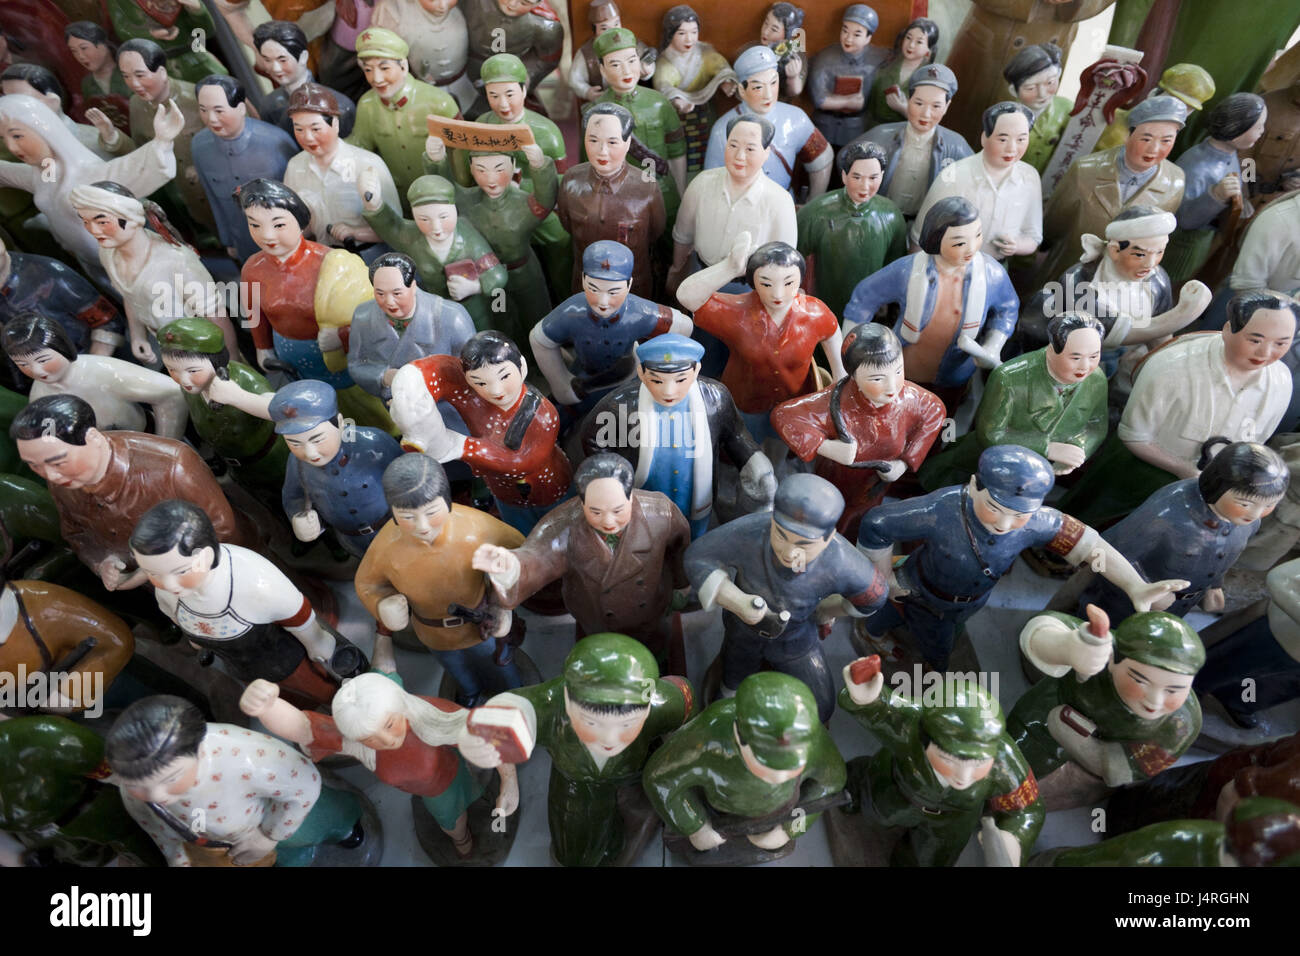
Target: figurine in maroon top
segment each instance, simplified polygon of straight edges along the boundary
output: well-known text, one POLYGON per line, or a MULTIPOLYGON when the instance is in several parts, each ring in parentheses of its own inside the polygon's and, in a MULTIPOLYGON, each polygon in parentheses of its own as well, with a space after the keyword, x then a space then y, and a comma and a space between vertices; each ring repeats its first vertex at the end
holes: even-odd
POLYGON ((496 331, 479 332, 463 346, 458 357, 434 354, 407 364, 393 378, 390 411, 402 433, 403 447, 427 453, 442 462, 460 459, 486 481, 504 521, 527 535, 546 512, 570 495, 571 466, 563 451, 556 445, 560 419, 553 404, 525 382, 529 366, 514 343, 496 331), (460 413, 471 434, 465 435, 446 429, 435 403, 445 400, 460 413))
POLYGON ((805 258, 786 242, 769 242, 750 253, 750 234, 743 231, 735 240, 728 258, 685 279, 678 290, 678 301, 693 314, 695 326, 722 340, 732 353, 720 379, 733 396, 751 434, 764 443, 770 458, 785 457, 768 419, 775 405, 816 390, 813 354, 820 343, 836 382, 845 376, 841 355, 842 338, 835 315, 818 299, 800 292, 806 269, 805 258), (743 272, 745 282, 755 290, 742 295, 718 291, 743 272))
POLYGON ((802 461, 816 460, 816 473, 837 485, 847 502, 836 529, 847 538, 855 541, 862 516, 881 501, 889 488, 908 468, 917 471, 942 429, 946 414, 943 403, 936 395, 904 379, 901 343, 885 324, 865 323, 852 330, 844 346, 844 364, 848 375, 830 388, 782 403, 771 414, 773 428, 802 461))

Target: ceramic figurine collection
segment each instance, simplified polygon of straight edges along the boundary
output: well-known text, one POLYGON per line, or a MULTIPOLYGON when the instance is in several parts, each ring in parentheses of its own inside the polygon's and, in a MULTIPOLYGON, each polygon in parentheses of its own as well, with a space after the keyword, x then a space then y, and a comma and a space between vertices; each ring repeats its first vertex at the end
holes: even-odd
POLYGON ((1300 313, 1300 92, 1294 2, 1259 3, 1259 29, 1230 25, 1226 5, 1121 4, 1099 61, 1071 46, 1080 24, 1113 3, 975 2, 953 36, 919 2, 686 4, 539 0, 7 0, 0 8, 0 562, 0 861, 15 866, 374 866, 391 846, 438 866, 502 864, 510 854, 535 751, 551 759, 545 810, 554 865, 629 866, 652 844, 695 866, 765 864, 815 840, 837 865, 953 866, 971 844, 988 866, 1300 865, 1300 505, 1296 336, 1300 313), (1107 806, 1105 838, 1074 847, 1038 845, 1051 812, 1107 806), (411 799, 410 819, 385 815, 338 771, 357 764, 411 799), (1025 676, 989 686, 991 630, 1025 676), (1008 609, 1013 568, 1057 594, 1008 609), (862 727, 837 742, 827 725, 838 708, 862 727), (1222 757, 1179 763, 1209 733, 1222 757), (1067 61, 1081 77, 1076 100, 1059 94, 1067 61), (550 674, 527 651, 554 642, 550 674), (436 659, 404 679, 398 660, 436 659))

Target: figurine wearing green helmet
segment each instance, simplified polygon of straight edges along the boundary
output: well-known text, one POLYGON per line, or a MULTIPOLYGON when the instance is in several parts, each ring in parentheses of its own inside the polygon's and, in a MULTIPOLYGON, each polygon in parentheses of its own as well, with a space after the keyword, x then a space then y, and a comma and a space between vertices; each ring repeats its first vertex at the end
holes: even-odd
POLYGON ((1201 727, 1201 710, 1191 683, 1205 660, 1205 650, 1196 632, 1179 617, 1165 612, 1146 612, 1130 615, 1111 632, 1107 615, 1094 605, 1088 605, 1089 622, 1054 611, 1030 619, 1020 634, 1021 651, 1046 676, 1020 698, 1008 717, 1008 729, 1040 779, 1048 810, 1080 806, 1102 796, 1108 789, 1145 780, 1172 766, 1197 737, 1201 727))
POLYGON ((653 806, 666 823, 665 845, 694 865, 730 865, 760 863, 784 857, 794 850, 796 838, 815 822, 821 811, 838 803, 845 780, 845 763, 818 717, 817 702, 807 686, 792 675, 764 671, 742 680, 734 697, 719 700, 666 742, 647 764, 643 784, 653 806))
MULTIPOLYGON (((559 864, 577 866, 622 865, 635 861, 657 825, 641 791, 641 772, 652 744, 682 726, 694 713, 695 693, 685 677, 661 677, 653 654, 641 643, 622 634, 602 633, 582 638, 568 655, 561 676, 541 684, 519 688, 491 699, 490 706, 516 707, 527 721, 537 745, 549 751, 552 762, 548 807, 552 854, 559 864)), ((492 744, 472 735, 460 744, 465 759, 479 766, 497 766, 502 758, 492 744)))
POLYGON ((950 675, 913 697, 897 686, 886 694, 877 656, 846 665, 839 704, 883 744, 873 756, 856 758, 849 763, 849 788, 856 806, 828 817, 833 858, 842 865, 953 866, 977 829, 988 865, 1018 865, 1030 852, 1046 817, 1033 772, 1007 732, 998 699, 968 675, 950 675))

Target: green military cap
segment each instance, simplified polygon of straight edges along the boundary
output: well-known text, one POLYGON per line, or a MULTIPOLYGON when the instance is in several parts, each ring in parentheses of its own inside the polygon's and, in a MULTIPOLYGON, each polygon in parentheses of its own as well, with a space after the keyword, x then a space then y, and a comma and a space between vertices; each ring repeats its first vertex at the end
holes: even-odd
POLYGON ((163 351, 181 351, 208 354, 218 354, 225 346, 224 337, 221 329, 209 320, 201 318, 184 318, 170 322, 158 330, 157 337, 163 351))
POLYGON ((1005 731, 1003 715, 996 698, 972 681, 946 675, 943 682, 943 703, 939 706, 925 706, 921 719, 921 728, 941 750, 957 758, 982 760, 995 756, 1005 731))
POLYGON ((409 52, 409 44, 394 32, 383 28, 369 27, 358 35, 355 44, 357 58, 372 58, 403 59, 407 57, 409 52))
POLYGON ((492 56, 483 62, 480 72, 481 81, 485 84, 495 82, 517 82, 524 85, 528 84, 528 76, 526 68, 518 56, 508 53, 500 53, 492 56))
POLYGON ((602 633, 588 636, 579 641, 566 658, 563 675, 570 699, 577 703, 604 705, 649 704, 653 702, 655 687, 659 672, 654 656, 644 645, 632 638, 617 633, 602 633))
POLYGON ((1178 674, 1195 675, 1205 662, 1205 650, 1196 632, 1180 618, 1166 612, 1153 611, 1133 614, 1113 629, 1114 637, 1114 651, 1117 658, 1125 657, 1178 674))
POLYGON ((775 672, 762 672, 748 677, 741 682, 735 697, 736 722, 741 742, 749 746, 760 763, 773 770, 791 770, 802 767, 807 761, 809 748, 819 725, 817 706, 812 694, 805 684, 792 676, 775 672))
POLYGON ((1214 96, 1216 88, 1213 77, 1203 68, 1194 64, 1181 63, 1170 66, 1162 73, 1159 85, 1161 90, 1181 100, 1192 110, 1201 110, 1205 102, 1214 96))
POLYGON ((437 175, 422 175, 414 180, 408 189, 407 197, 409 203, 412 208, 422 205, 433 204, 455 204, 455 191, 453 185, 444 177, 437 175))
POLYGON ((609 53, 637 47, 637 39, 630 29, 619 27, 607 31, 596 37, 593 43, 593 50, 599 60, 609 53))

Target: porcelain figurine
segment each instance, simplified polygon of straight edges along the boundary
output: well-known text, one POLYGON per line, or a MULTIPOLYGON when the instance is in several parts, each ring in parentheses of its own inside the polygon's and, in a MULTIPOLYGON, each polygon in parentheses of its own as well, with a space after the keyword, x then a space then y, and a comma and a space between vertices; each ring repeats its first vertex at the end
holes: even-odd
POLYGON ((637 140, 648 154, 647 158, 654 166, 669 222, 675 218, 687 180, 687 150, 686 133, 678 112, 663 93, 639 85, 641 70, 636 38, 631 31, 621 27, 606 31, 596 38, 594 50, 599 61, 604 90, 596 102, 611 102, 622 106, 634 115, 637 140))
POLYGON ((933 63, 938 52, 940 34, 938 24, 927 18, 918 18, 909 23, 895 35, 891 53, 875 74, 869 92, 864 120, 867 127, 897 122, 908 117, 906 94, 912 76, 919 68, 933 63))
POLYGON ((20 161, 0 164, 0 185, 17 188, 32 194, 35 205, 45 216, 50 230, 58 245, 75 256, 83 272, 102 289, 112 289, 100 263, 99 250, 95 240, 85 231, 68 198, 75 188, 98 181, 114 181, 122 184, 136 194, 147 195, 169 182, 177 172, 174 142, 186 121, 174 104, 158 108, 153 118, 153 139, 136 151, 106 162, 84 147, 43 103, 26 96, 0 97, 0 120, 6 148, 20 161))
POLYGON ((815 461, 815 472, 836 486, 847 501, 836 530, 850 540, 856 540, 861 517, 881 502, 889 487, 908 470, 917 472, 945 423, 946 413, 942 402, 933 394, 905 380, 901 345, 892 331, 877 323, 867 323, 851 331, 843 350, 846 377, 830 387, 777 405, 771 413, 772 427, 801 461, 815 461))
POLYGON ((364 181, 378 200, 397 209, 401 208, 400 194, 384 161, 376 154, 343 141, 339 103, 336 95, 324 87, 308 82, 297 88, 289 100, 287 115, 298 145, 303 149, 288 160, 282 181, 306 203, 312 215, 308 229, 316 241, 332 247, 345 246, 364 247, 380 242, 380 235, 365 219, 366 207, 358 188, 364 181))
POLYGON ((1000 261, 1010 257, 1033 255, 1042 240, 1042 206, 1041 183, 1037 171, 1022 159, 1028 144, 1032 114, 1027 106, 1007 101, 990 106, 983 114, 980 152, 952 164, 929 188, 913 223, 913 239, 918 240, 920 226, 930 208, 941 199, 952 196, 965 197, 977 207, 991 256, 1000 261))
POLYGON ((130 91, 117 68, 114 45, 104 27, 97 23, 82 20, 69 23, 64 29, 65 42, 71 55, 86 72, 81 81, 81 95, 88 100, 104 97, 120 97, 123 110, 130 95, 130 91))
POLYGON ((284 180, 288 163, 298 150, 293 137, 278 125, 248 116, 245 91, 239 81, 230 76, 211 76, 199 81, 195 88, 199 114, 206 128, 196 133, 193 140, 194 166, 215 219, 219 239, 231 257, 241 263, 258 252, 258 247, 249 234, 244 214, 235 195, 238 187, 254 179, 284 180))
POLYGON ((1051 462, 1034 452, 1012 444, 985 448, 979 459, 977 472, 966 485, 945 488, 911 500, 881 504, 863 518, 857 545, 891 581, 891 591, 900 599, 867 622, 867 634, 878 639, 891 627, 905 626, 912 646, 932 669, 943 671, 965 621, 987 603, 995 586, 1023 550, 1039 546, 1077 566, 1089 562, 1127 593, 1135 606, 1146 610, 1164 594, 1188 586, 1185 580, 1146 582, 1126 558, 1084 522, 1043 503, 1055 480, 1051 462), (891 563, 896 543, 920 542, 894 572, 891 563))
POLYGON ((1265 441, 1272 435, 1291 401, 1291 374, 1278 360, 1292 347, 1300 306, 1287 296, 1265 291, 1238 294, 1228 304, 1228 320, 1220 333, 1181 336, 1151 355, 1140 367, 1118 427, 1099 452, 1093 467, 1071 488, 1061 505, 1091 523, 1107 523, 1125 516, 1158 489, 1177 479, 1198 477, 1204 443, 1218 435, 1229 441, 1265 441))
POLYGON ((23 374, 33 380, 29 395, 31 401, 49 395, 65 394, 76 395, 91 405, 97 423, 102 423, 103 430, 146 431, 146 405, 152 413, 153 433, 167 438, 182 439, 186 429, 187 413, 182 392, 167 376, 111 356, 86 355, 78 356, 71 341, 56 321, 36 313, 25 313, 5 324, 0 334, 4 352, 23 374))
POLYGON ((91 406, 73 395, 52 395, 34 401, 16 416, 9 430, 24 461, 47 482, 59 514, 63 539, 81 562, 99 576, 107 591, 126 590, 144 583, 145 575, 135 565, 127 542, 138 520, 155 504, 174 498, 196 503, 208 515, 220 540, 243 547, 255 544, 254 529, 233 510, 206 464, 190 446, 180 441, 135 432, 98 430, 91 406))
POLYGON ((692 272, 726 261, 739 234, 747 232, 756 246, 779 241, 793 246, 799 237, 793 197, 764 173, 764 165, 771 151, 775 128, 765 119, 746 115, 734 117, 727 122, 725 167, 706 170, 695 176, 687 190, 672 230, 674 248, 672 265, 666 277, 668 292, 676 292, 682 279, 692 272))
POLYGON ((928 490, 963 483, 975 472, 980 454, 988 447, 999 445, 1020 445, 1048 459, 1056 476, 1074 473, 1102 446, 1108 431, 1107 380, 1100 367, 1104 329, 1101 321, 1083 312, 1065 312, 1048 322, 1049 346, 1013 358, 990 372, 970 431, 920 469, 921 484, 928 490))
POLYGON ((1289 195, 1277 199, 1267 205, 1255 216, 1246 232, 1229 278, 1229 287, 1235 292, 1269 289, 1289 290, 1300 288, 1300 230, 1296 230, 1296 214, 1300 207, 1300 195, 1289 195))
POLYGON ((220 542, 209 518, 197 504, 181 500, 167 500, 146 511, 130 534, 129 544, 134 560, 152 587, 159 607, 195 649, 210 651, 237 680, 245 683, 260 678, 278 682, 299 701, 311 708, 328 704, 338 686, 339 675, 329 668, 338 648, 351 646, 324 627, 307 598, 269 559, 254 551, 220 542))
POLYGON ((953 412, 964 395, 977 364, 988 370, 1000 365, 1002 347, 1015 328, 1020 303, 1004 267, 982 250, 983 229, 976 206, 962 197, 948 197, 934 204, 925 216, 919 236, 921 251, 896 260, 858 283, 844 312, 845 328, 871 320, 883 305, 893 302, 901 308, 894 329, 902 341, 906 378, 936 393, 953 412))
MULTIPOLYGON (((592 27, 592 36, 584 41, 573 54, 567 78, 568 85, 580 102, 584 103, 598 98, 603 92, 599 63, 594 51, 594 40, 602 33, 622 26, 621 10, 615 0, 589 0, 587 11, 587 23, 592 27)), ((658 51, 638 40, 638 54, 642 63, 642 81, 652 79, 656 72, 658 51)))
POLYGON ((1074 102, 1058 94, 1061 80, 1063 55, 1060 47, 1050 41, 1023 47, 1008 62, 1001 73, 1015 99, 1029 108, 1034 116, 1023 161, 1041 173, 1045 170, 1067 124, 1074 102))
POLYGON ((838 45, 827 46, 813 58, 811 65, 809 94, 816 108, 812 118, 815 125, 834 149, 838 150, 865 132, 867 127, 866 105, 876 74, 886 57, 883 50, 869 46, 879 26, 879 17, 875 10, 865 4, 852 4, 843 12, 838 45))
MULTIPOLYGON (((806 268, 804 257, 787 243, 768 243, 751 251, 748 233, 741 233, 726 260, 683 281, 678 293, 679 302, 692 311, 696 326, 724 341, 731 353, 721 380, 733 396, 752 435, 759 440, 776 437, 769 420, 772 409, 782 402, 816 389, 813 354, 820 344, 835 380, 845 377, 841 356, 841 334, 834 315, 821 301, 800 292, 806 268), (740 274, 755 291, 739 295, 720 292, 723 285, 740 274)), ((770 450, 769 457, 785 457, 770 450)))
POLYGON ((608 630, 637 640, 651 650, 659 661, 666 661, 669 635, 668 621, 677 591, 688 587, 681 559, 690 541, 690 528, 678 508, 662 494, 633 488, 634 470, 628 461, 615 453, 603 453, 587 458, 575 471, 577 497, 553 509, 530 533, 522 547, 512 550, 489 544, 480 545, 473 558, 474 567, 487 573, 503 605, 512 609, 552 582, 562 580, 565 609, 574 616, 579 637, 608 630))
POLYGON ((810 260, 813 275, 811 292, 824 302, 836 315, 842 315, 858 281, 904 255, 907 250, 905 219, 897 206, 879 191, 888 157, 882 148, 873 143, 859 142, 840 150, 837 162, 845 187, 822 195, 798 209, 798 250, 810 260))
POLYGON ((1185 179, 1182 170, 1166 159, 1186 121, 1186 108, 1182 101, 1170 96, 1157 96, 1144 101, 1133 109, 1128 119, 1129 134, 1123 145, 1084 156, 1071 165, 1052 193, 1044 212, 1043 225, 1048 254, 1038 273, 1040 286, 1060 276, 1075 260, 1084 234, 1102 235, 1106 226, 1122 211, 1137 204, 1175 213, 1182 199, 1185 179))
POLYGON ((640 341, 669 332, 689 336, 693 326, 691 320, 677 310, 629 293, 636 268, 632 251, 621 243, 600 239, 587 247, 582 260, 582 291, 568 298, 532 329, 529 340, 538 366, 550 386, 551 396, 558 405, 572 407, 577 415, 585 414, 605 396, 632 377, 635 361, 632 348, 640 341), (574 355, 571 367, 561 352, 566 349, 574 355))
POLYGON ((880 190, 894 201, 909 219, 916 216, 929 189, 947 166, 973 155, 967 140, 957 133, 940 125, 957 92, 957 80, 946 66, 932 64, 916 68, 907 83, 906 120, 888 122, 873 127, 852 142, 874 142, 884 149, 888 157, 880 190))
POLYGON ((417 274, 414 261, 399 253, 385 253, 370 265, 370 278, 375 291, 373 299, 357 308, 352 319, 348 348, 348 372, 360 387, 386 401, 391 399, 391 383, 398 370, 409 362, 432 354, 459 355, 461 348, 475 333, 472 317, 461 305, 420 289, 416 284, 417 274))
POLYGON ((473 83, 467 75, 468 33, 464 16, 458 5, 459 0, 378 0, 371 21, 374 26, 386 29, 409 40, 411 47, 409 57, 412 73, 419 79, 452 95, 463 112, 472 105, 476 95, 473 83))
POLYGON ((700 40, 701 25, 699 16, 693 8, 684 4, 671 7, 664 13, 661 23, 661 46, 654 79, 654 88, 666 97, 681 117, 686 142, 687 172, 694 175, 702 169, 708 138, 717 116, 712 102, 719 89, 725 96, 735 96, 736 78, 727 59, 710 44, 700 40))
MULTIPOLYGON (((270 732, 301 747, 315 762, 339 753, 355 758, 383 782, 418 799, 450 840, 459 860, 470 860, 476 848, 467 810, 485 791, 454 746, 464 729, 467 711, 451 701, 407 692, 392 655, 391 638, 379 636, 374 669, 349 681, 332 699, 330 715, 300 709, 281 697, 279 686, 261 679, 250 684, 240 699, 242 711, 259 719, 270 732)), ((502 780, 510 779, 518 803, 513 764, 500 767, 502 780)))
POLYGON ((508 272, 488 242, 468 218, 461 218, 456 203, 456 191, 451 182, 441 176, 424 175, 413 182, 407 194, 407 200, 412 209, 413 220, 402 219, 399 204, 383 198, 378 174, 363 172, 358 180, 365 220, 392 249, 410 257, 416 266, 420 287, 429 293, 458 302, 469 312, 477 330, 485 331, 492 327, 494 316, 500 314, 507 304, 506 287, 508 272))
POLYGON ((220 327, 230 354, 238 355, 238 344, 223 296, 196 252, 181 239, 161 208, 150 200, 141 201, 126 187, 110 180, 77 185, 68 198, 86 234, 98 244, 100 263, 114 290, 122 297, 133 358, 145 365, 158 368, 156 332, 170 316, 206 317, 220 327))
MULTIPOLYGON (((1203 68, 1192 63, 1174 63, 1162 72, 1159 83, 1151 92, 1150 96, 1169 95, 1181 100, 1188 109, 1188 119, 1205 108, 1206 103, 1215 97, 1216 90, 1214 78, 1203 68)), ((1124 143, 1128 130, 1128 117, 1131 111, 1127 109, 1115 109, 1113 118, 1101 133, 1094 148, 1098 150, 1109 149, 1124 143)))
MULTIPOLYGON (((1227 443, 1210 439, 1204 452, 1210 459, 1197 478, 1179 480, 1160 489, 1131 514, 1106 531, 1106 537, 1146 578, 1173 577, 1188 579, 1189 586, 1152 606, 1181 617, 1198 607, 1211 612, 1224 610, 1223 578, 1245 548, 1263 518, 1272 512, 1285 494, 1290 475, 1280 455, 1263 445, 1249 442, 1227 443)), ((1103 609, 1112 620, 1123 620, 1135 611, 1131 603, 1108 582, 1096 581, 1081 594, 1078 608, 1093 604, 1103 609)))
POLYGON ((261 500, 273 500, 283 489, 289 451, 269 420, 248 413, 236 405, 223 403, 211 396, 218 381, 253 395, 269 395, 274 391, 264 376, 248 365, 230 358, 219 329, 207 320, 188 318, 170 322, 159 330, 161 357, 165 370, 180 387, 195 432, 225 464, 234 480, 261 500))
POLYGON ((1044 676, 1021 697, 1008 715, 1007 727, 1039 780, 1048 810, 1064 809, 1090 802, 1112 788, 1143 781, 1172 766, 1195 741, 1201 729, 1201 710, 1191 684, 1205 660, 1205 651, 1196 633, 1178 617, 1157 611, 1133 614, 1111 630, 1106 612, 1092 606, 1086 621, 1052 611, 1031 619, 1020 632, 1020 650, 1044 676))
POLYGON ((854 758, 847 767, 856 810, 872 828, 892 829, 898 838, 875 865, 953 867, 973 834, 979 832, 986 866, 1019 866, 1029 856, 1047 815, 1031 768, 1007 731, 1007 723, 996 697, 967 677, 948 677, 934 695, 885 690, 878 658, 864 658, 845 666, 839 705, 883 745, 873 756, 854 758))
POLYGON ((793 171, 797 163, 802 165, 808 177, 808 199, 814 199, 826 192, 835 153, 801 107, 778 100, 778 58, 770 48, 760 45, 746 50, 735 61, 735 73, 740 86, 740 105, 722 115, 713 125, 704 162, 704 169, 720 168, 725 163, 729 121, 733 116, 754 115, 767 119, 773 125, 775 133, 771 146, 771 154, 764 163, 763 170, 772 181, 783 188, 792 189, 793 171))
MULTIPOLYGON (((618 633, 596 633, 581 639, 566 657, 561 675, 544 683, 523 687, 491 699, 491 707, 512 707, 523 714, 537 746, 546 749, 551 759, 547 811, 553 859, 565 866, 627 865, 635 862, 658 822, 642 787, 642 773, 651 750, 696 714, 696 699, 691 683, 681 676, 660 677, 654 657, 641 643, 618 633)), ((458 745, 466 759, 484 766, 503 766, 501 753, 485 738, 471 732, 458 745)))
POLYGON ((0 72, 0 92, 4 95, 22 94, 38 98, 54 112, 84 145, 102 159, 108 160, 136 149, 136 143, 127 135, 116 128, 108 115, 92 107, 85 110, 86 123, 77 123, 63 111, 63 103, 65 94, 57 77, 45 67, 30 63, 17 63, 0 72))
POLYGON ((155 866, 163 864, 157 850, 124 809, 117 788, 103 784, 107 771, 103 760, 104 742, 97 733, 64 717, 40 715, 14 718, 0 723, 0 758, 10 770, 0 788, 0 831, 16 839, 23 849, 23 862, 31 866, 107 866, 116 858, 122 865, 155 866))
MULTIPOLYGON (((290 134, 294 134, 292 117, 289 106, 294 94, 308 84, 316 83, 315 77, 307 65, 309 57, 308 40, 299 24, 278 20, 272 20, 258 25, 252 33, 259 63, 264 66, 276 88, 262 97, 261 119, 290 134)), ((349 136, 355 126, 357 105, 351 98, 339 92, 324 86, 334 98, 342 136, 349 136)))
POLYGON ((355 794, 323 785, 319 773, 307 757, 274 737, 228 724, 206 722, 197 707, 178 697, 156 696, 133 703, 117 718, 105 741, 105 758, 128 812, 153 840, 170 866, 308 866, 317 846, 335 843, 355 850, 364 844, 366 834, 361 825, 362 804, 355 794))
POLYGON ((788 2, 777 2, 768 8, 762 21, 758 43, 770 49, 777 55, 781 99, 789 102, 802 94, 808 78, 809 68, 807 48, 807 35, 803 27, 806 12, 800 7, 788 2))
POLYGON ((820 645, 837 616, 863 617, 878 610, 888 598, 888 579, 834 529, 844 509, 844 499, 836 487, 819 476, 795 473, 783 479, 777 487, 773 512, 747 515, 714 529, 692 543, 684 559, 686 572, 705 610, 722 607, 725 638, 722 654, 722 695, 729 695, 766 662, 773 669, 797 678, 811 690, 821 722, 829 721, 836 702, 833 681, 820 645))
MULTIPOLYGON (((463 8, 469 39, 467 74, 471 81, 479 81, 482 63, 495 53, 506 52, 519 57, 527 68, 530 88, 535 89, 559 64, 564 43, 564 29, 553 10, 541 0, 464 0, 463 8)), ((467 115, 477 115, 488 108, 481 91, 467 115)))
POLYGON ((376 153, 383 158, 400 193, 404 194, 414 180, 424 173, 423 146, 428 133, 427 115, 455 117, 461 112, 455 101, 447 92, 410 76, 408 61, 409 46, 406 40, 389 30, 369 27, 357 36, 357 56, 371 88, 358 102, 356 123, 347 141, 352 145, 376 153))
POLYGON ((513 618, 489 588, 485 574, 471 564, 475 551, 482 547, 518 548, 524 541, 520 532, 484 512, 452 502, 449 482, 441 465, 426 455, 411 453, 400 456, 385 469, 381 487, 394 518, 381 528, 357 571, 354 585, 364 608, 389 632, 412 628, 417 639, 436 657, 459 688, 460 703, 473 706, 495 693, 518 686, 523 681, 506 640, 513 618))
POLYGON ((409 449, 426 452, 441 460, 462 460, 487 483, 504 521, 526 535, 543 515, 568 495, 572 472, 568 459, 556 444, 559 422, 555 407, 524 381, 529 367, 516 346, 498 332, 478 332, 462 349, 459 357, 432 355, 404 366, 394 378, 391 410, 403 433, 403 444, 409 449), (469 435, 446 431, 434 404, 443 399, 453 406, 468 426, 469 435))
POLYGON ((633 256, 632 293, 648 299, 656 288, 651 268, 655 245, 665 233, 667 222, 662 193, 653 179, 643 176, 626 160, 634 128, 634 120, 630 111, 614 103, 596 103, 584 111, 582 121, 583 145, 588 161, 569 168, 561 180, 555 213, 561 224, 571 237, 574 268, 570 291, 582 290, 582 264, 587 248, 600 240, 615 241, 629 248, 633 256))
POLYGON ((715 702, 688 726, 673 734, 648 762, 642 779, 650 802, 665 824, 665 844, 692 863, 724 865, 764 862, 789 855, 799 837, 815 824, 822 810, 837 802, 846 780, 845 763, 817 715, 817 703, 806 685, 785 673, 756 673, 743 681, 733 697, 715 702))
POLYGON ((318 63, 321 80, 324 84, 358 100, 368 90, 368 83, 355 52, 357 37, 368 28, 375 8, 375 0, 354 0, 336 9, 336 14, 319 50, 318 63))
POLYGON ((118 308, 77 271, 63 262, 43 256, 8 249, 0 238, 0 324, 5 324, 20 314, 36 311, 58 322, 78 353, 97 355, 114 355, 126 342, 125 325, 118 308))
POLYGON ((179 0, 175 3, 140 3, 135 0, 106 0, 109 22, 117 39, 126 43, 138 38, 166 44, 170 73, 179 80, 193 83, 207 75, 227 73, 225 67, 206 48, 206 39, 215 36, 214 25, 208 12, 201 3, 193 0, 179 0), (196 47, 194 40, 196 29, 202 41, 196 47))
POLYGON ((633 463, 635 487, 665 494, 689 520, 692 539, 707 531, 713 512, 720 454, 739 470, 740 511, 769 510, 776 487, 772 466, 746 429, 732 397, 722 383, 699 376, 704 346, 684 336, 667 332, 636 347, 638 381, 625 385, 603 398, 583 423, 582 440, 586 455, 615 452, 633 463))
POLYGON ((1300 186, 1300 155, 1296 148, 1296 131, 1300 126, 1300 74, 1290 84, 1264 94, 1264 99, 1267 115, 1264 134, 1246 154, 1255 162, 1255 181, 1248 185, 1250 195, 1276 198, 1275 194, 1289 192, 1300 186))
POLYGON ((493 303, 491 326, 520 341, 550 309, 545 276, 539 258, 529 243, 554 208, 558 190, 558 179, 553 161, 535 144, 522 147, 534 189, 530 194, 512 180, 518 169, 513 154, 476 152, 469 159, 470 174, 476 186, 466 187, 454 181, 445 145, 440 138, 429 136, 427 150, 429 172, 453 181, 456 207, 489 243, 507 270, 504 312, 493 303))

